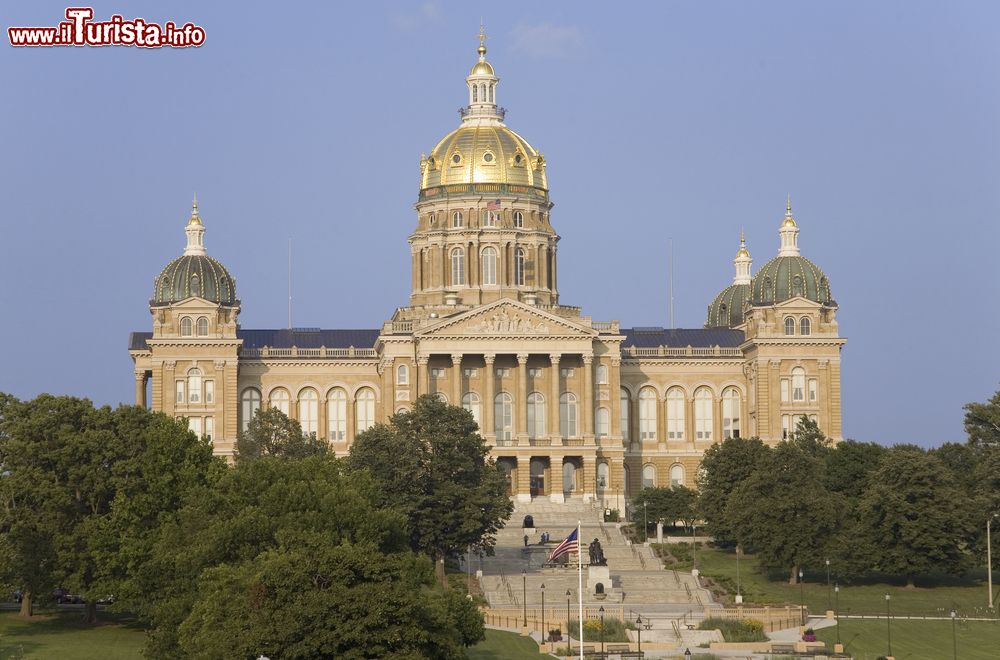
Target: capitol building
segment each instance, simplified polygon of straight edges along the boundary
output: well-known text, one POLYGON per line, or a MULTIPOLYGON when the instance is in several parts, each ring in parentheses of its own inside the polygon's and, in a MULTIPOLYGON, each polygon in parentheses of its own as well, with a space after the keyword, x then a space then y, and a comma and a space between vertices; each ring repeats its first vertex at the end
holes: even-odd
MULTIPOLYGON (((846 340, 840 336, 830 284, 822 270, 799 252, 799 226, 789 203, 783 216, 776 214, 778 253, 754 273, 745 240, 737 247, 733 280, 710 302, 703 329, 625 328, 618 320, 594 320, 579 307, 563 304, 559 296, 557 215, 553 214, 544 155, 505 123, 505 110, 497 105, 499 81, 481 37, 477 58, 466 79, 467 99, 460 125, 421 157, 415 224, 408 238, 413 268, 409 303, 373 329, 245 329, 238 324, 241 307, 233 277, 205 248, 206 227, 195 203, 186 226, 186 249, 156 276, 151 301, 152 331, 130 333, 129 350, 135 365, 136 403, 189 421, 192 430, 210 438, 218 455, 232 455, 237 436, 261 406, 273 406, 299 421, 304 431, 328 440, 335 454, 344 455, 358 433, 412 406, 417 396, 430 393, 472 412, 497 464, 509 475, 510 495, 521 501, 543 496, 554 501, 598 498, 606 506, 623 509, 625 500, 644 486, 694 485, 703 451, 726 438, 756 436, 771 444, 788 436, 801 416, 812 418, 834 441, 842 439, 840 353, 846 340)), ((729 278, 720 263, 720 285, 729 278)))

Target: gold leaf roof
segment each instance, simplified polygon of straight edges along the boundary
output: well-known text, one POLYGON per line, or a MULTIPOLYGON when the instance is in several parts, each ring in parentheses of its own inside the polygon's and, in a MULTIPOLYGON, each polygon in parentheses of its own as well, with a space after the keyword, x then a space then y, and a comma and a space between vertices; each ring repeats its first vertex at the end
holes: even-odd
POLYGON ((429 156, 421 161, 421 189, 444 185, 476 183, 503 183, 530 186, 547 189, 544 157, 516 132, 498 122, 483 124, 468 124, 461 126, 447 135, 434 147, 429 156))

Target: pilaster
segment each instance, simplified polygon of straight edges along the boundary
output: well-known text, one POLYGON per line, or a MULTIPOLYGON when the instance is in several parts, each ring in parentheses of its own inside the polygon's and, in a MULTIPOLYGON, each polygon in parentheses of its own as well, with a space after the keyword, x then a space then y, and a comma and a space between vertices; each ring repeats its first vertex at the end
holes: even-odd
MULTIPOLYGON (((494 399, 495 395, 495 374, 494 365, 496 356, 493 354, 484 354, 484 360, 485 364, 483 377, 484 399, 482 402, 482 417, 484 424, 484 437, 489 444, 496 445, 496 439, 494 415, 495 407, 494 399)), ((520 459, 519 459, 518 481, 520 484, 520 459)))
POLYGON ((528 354, 524 353, 520 353, 516 355, 518 363, 517 392, 517 399, 515 403, 516 427, 516 436, 518 445, 525 446, 529 445, 527 425, 527 370, 528 354))
POLYGON ((560 390, 560 368, 561 354, 555 353, 549 355, 551 366, 550 390, 549 403, 549 419, 551 443, 554 446, 563 444, 560 429, 560 410, 559 406, 560 390))
POLYGON ((585 442, 593 443, 594 438, 594 403, 595 393, 593 384, 594 376, 594 357, 592 353, 582 355, 583 363, 583 423, 582 434, 585 442))

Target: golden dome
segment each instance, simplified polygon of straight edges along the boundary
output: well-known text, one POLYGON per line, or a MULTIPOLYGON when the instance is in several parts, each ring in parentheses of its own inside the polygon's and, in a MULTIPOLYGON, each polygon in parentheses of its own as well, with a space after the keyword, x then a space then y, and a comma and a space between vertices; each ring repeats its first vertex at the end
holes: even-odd
POLYGON ((429 156, 421 161, 421 190, 443 185, 481 183, 500 183, 529 186, 547 189, 544 157, 519 135, 500 122, 481 124, 469 123, 461 126, 447 135, 434 147, 429 156))
POLYGON ((477 76, 481 75, 490 76, 496 76, 493 67, 486 60, 481 60, 474 65, 470 72, 470 76, 477 76))
POLYGON ((188 226, 203 226, 203 223, 199 215, 196 194, 193 199, 192 206, 192 213, 190 217, 188 222, 188 226))

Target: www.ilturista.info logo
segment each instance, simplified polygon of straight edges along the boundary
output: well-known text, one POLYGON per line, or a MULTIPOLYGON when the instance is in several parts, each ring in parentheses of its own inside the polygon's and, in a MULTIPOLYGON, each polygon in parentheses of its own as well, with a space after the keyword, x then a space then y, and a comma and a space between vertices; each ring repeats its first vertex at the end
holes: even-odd
POLYGON ((120 15, 114 15, 107 21, 92 21, 94 13, 91 7, 70 7, 65 10, 66 20, 53 27, 9 27, 7 31, 11 45, 17 47, 86 46, 133 46, 147 48, 169 47, 173 48, 196 47, 203 45, 206 37, 204 28, 189 22, 179 27, 173 20, 161 25, 138 18, 127 20, 120 15))

